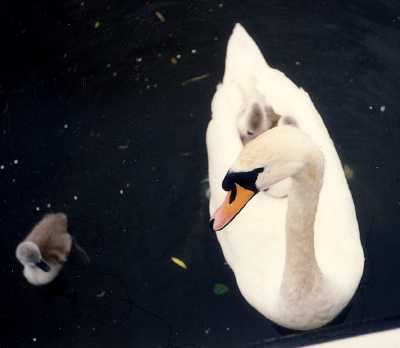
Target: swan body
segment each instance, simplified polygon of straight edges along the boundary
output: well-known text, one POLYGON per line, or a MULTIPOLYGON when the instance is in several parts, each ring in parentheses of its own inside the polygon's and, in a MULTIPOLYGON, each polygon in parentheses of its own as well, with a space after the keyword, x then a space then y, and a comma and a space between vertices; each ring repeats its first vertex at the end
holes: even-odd
POLYGON ((364 259, 354 205, 341 164, 333 143, 323 122, 307 93, 292 82, 281 72, 271 68, 265 61, 257 46, 241 26, 237 24, 229 41, 223 82, 218 86, 212 102, 212 117, 207 128, 207 144, 210 190, 210 215, 215 218, 214 227, 225 258, 235 275, 239 289, 247 302, 267 318, 284 327, 301 330, 317 328, 333 320, 351 300, 363 275, 364 259), (237 127, 237 120, 247 107, 246 102, 254 91, 265 97, 278 115, 289 115, 296 121, 296 127, 282 125, 266 131, 243 147, 237 127), (235 200, 232 190, 225 199, 227 193, 222 186, 234 188, 235 181, 244 181, 249 199, 228 222, 223 220, 224 206, 235 205, 239 198, 239 190, 235 200), (277 198, 263 191, 291 179, 287 198, 277 198))

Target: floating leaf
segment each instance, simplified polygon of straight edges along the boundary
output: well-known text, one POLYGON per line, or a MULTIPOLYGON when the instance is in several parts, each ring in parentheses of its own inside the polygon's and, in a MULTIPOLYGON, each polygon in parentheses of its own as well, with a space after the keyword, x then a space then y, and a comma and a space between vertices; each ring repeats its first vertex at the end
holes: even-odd
POLYGON ((180 267, 186 270, 188 269, 187 265, 180 259, 175 257, 171 257, 171 261, 173 262, 180 267))
POLYGON ((229 292, 229 287, 222 283, 215 283, 214 286, 213 290, 214 294, 219 295, 223 295, 229 292))
POLYGON ((94 25, 94 28, 97 29, 101 26, 101 22, 100 21, 96 21, 94 25))
POLYGON ((159 19, 161 22, 165 22, 165 18, 162 13, 161 13, 158 11, 156 11, 155 14, 159 19))
POLYGON ((174 57, 171 58, 171 63, 173 64, 177 64, 178 62, 176 58, 174 57))

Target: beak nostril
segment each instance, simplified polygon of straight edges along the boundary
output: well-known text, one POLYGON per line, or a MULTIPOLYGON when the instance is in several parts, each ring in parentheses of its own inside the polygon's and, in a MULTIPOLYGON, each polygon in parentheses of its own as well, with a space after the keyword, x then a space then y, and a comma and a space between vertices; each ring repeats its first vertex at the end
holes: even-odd
POLYGON ((233 185, 232 190, 230 192, 229 200, 229 204, 232 204, 236 197, 237 193, 237 190, 236 185, 237 184, 233 185))

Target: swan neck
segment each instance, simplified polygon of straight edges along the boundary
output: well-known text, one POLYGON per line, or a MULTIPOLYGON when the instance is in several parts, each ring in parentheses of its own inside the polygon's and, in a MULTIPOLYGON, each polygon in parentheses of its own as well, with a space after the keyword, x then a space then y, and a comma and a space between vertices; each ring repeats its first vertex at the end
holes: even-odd
POLYGON ((292 177, 292 187, 288 197, 288 206, 286 224, 286 248, 285 263, 282 286, 281 287, 281 294, 290 299, 297 301, 303 297, 310 293, 316 281, 321 278, 321 273, 319 269, 315 255, 314 240, 314 227, 315 217, 318 205, 319 194, 321 189, 323 172, 323 163, 318 156, 305 165, 304 169, 299 173, 292 177))

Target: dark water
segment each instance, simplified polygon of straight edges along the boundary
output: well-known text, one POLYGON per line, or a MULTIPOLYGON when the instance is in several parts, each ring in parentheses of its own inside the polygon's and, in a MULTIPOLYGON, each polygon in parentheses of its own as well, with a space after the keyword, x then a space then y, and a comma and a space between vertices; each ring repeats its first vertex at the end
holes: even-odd
POLYGON ((295 4, 291 1, 83 1, 40 1, 2 1, 0 12, 3 16, 0 74, 0 249, 1 293, 0 312, 0 347, 208 347, 264 347, 279 344, 288 346, 398 325, 400 283, 398 279, 400 239, 400 180, 398 154, 400 143, 399 85, 400 73, 400 4, 396 1, 311 1, 295 4), (354 171, 350 185, 355 201, 367 259, 365 277, 349 309, 336 325, 303 335, 282 332, 250 307, 240 295, 231 271, 225 264, 215 237, 208 229, 206 152, 204 134, 210 115, 210 103, 216 84, 222 79, 226 43, 235 22, 241 22, 258 43, 269 62, 308 91, 324 119, 343 162, 354 171), (63 211, 68 214, 71 232, 92 258, 88 268, 73 257, 62 276, 50 287, 34 288, 25 281, 14 255, 15 247, 35 222, 47 211, 63 211), (216 282, 226 285, 230 292, 218 296, 212 291, 216 282), (170 261, 171 255, 183 259, 189 268, 186 272, 170 261), (202 80, 184 84, 189 78, 210 74, 202 80))

